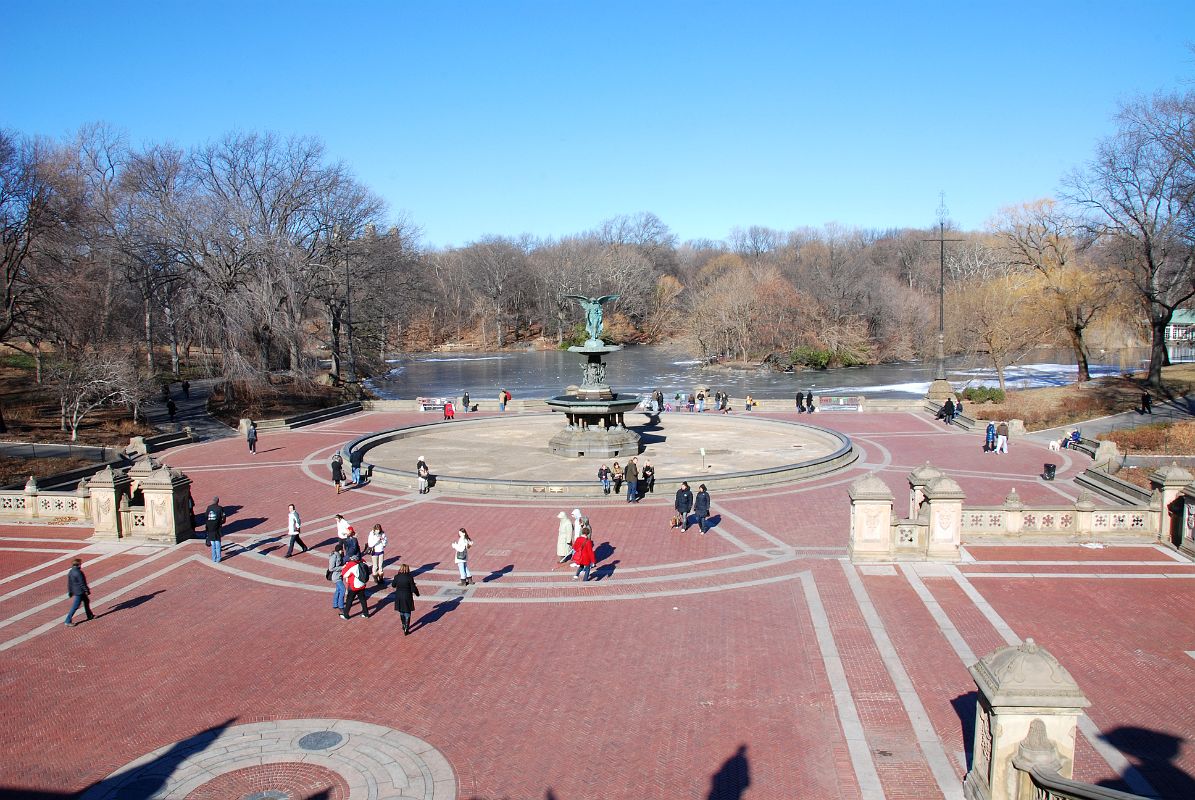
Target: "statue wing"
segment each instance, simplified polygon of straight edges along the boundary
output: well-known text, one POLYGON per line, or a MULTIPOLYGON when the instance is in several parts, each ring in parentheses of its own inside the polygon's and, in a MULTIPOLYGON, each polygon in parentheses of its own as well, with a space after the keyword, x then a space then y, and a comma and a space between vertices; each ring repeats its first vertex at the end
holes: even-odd
POLYGON ((585 296, 572 294, 567 294, 562 297, 568 299, 574 299, 586 303, 590 302, 591 298, 585 296))
POLYGON ((618 299, 621 296, 617 294, 610 294, 612 295, 607 295, 597 298, 593 298, 597 303, 601 304, 618 299))

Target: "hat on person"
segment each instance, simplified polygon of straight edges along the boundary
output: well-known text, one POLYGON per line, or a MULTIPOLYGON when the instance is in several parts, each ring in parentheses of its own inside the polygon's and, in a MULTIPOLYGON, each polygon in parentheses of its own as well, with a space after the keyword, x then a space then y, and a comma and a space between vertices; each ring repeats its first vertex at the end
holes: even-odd
POLYGON ((349 525, 347 528, 347 532, 350 534, 355 534, 355 530, 353 526, 349 525))
POLYGON ((562 519, 566 519, 567 518, 567 514, 562 511, 558 513, 558 518, 562 519))
POLYGON ((582 515, 581 514, 580 510, 578 508, 574 508, 571 513, 573 518, 578 518, 582 515))

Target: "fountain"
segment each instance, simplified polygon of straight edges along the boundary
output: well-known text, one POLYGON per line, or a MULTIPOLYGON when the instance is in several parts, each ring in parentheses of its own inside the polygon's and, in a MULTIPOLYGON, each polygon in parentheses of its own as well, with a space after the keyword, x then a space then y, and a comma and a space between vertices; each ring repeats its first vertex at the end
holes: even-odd
POLYGON ((586 326, 588 337, 583 346, 572 346, 568 350, 585 356, 582 382, 575 392, 550 398, 545 401, 552 410, 566 415, 567 426, 550 439, 549 447, 552 452, 567 457, 584 457, 607 458, 636 455, 640 450, 639 436, 625 426, 624 414, 635 409, 641 400, 638 396, 621 397, 613 392, 605 377, 606 365, 603 356, 622 349, 619 345, 608 345, 600 339, 603 315, 602 304, 618 298, 616 294, 593 298, 576 295, 565 296, 578 301, 586 313, 586 326))

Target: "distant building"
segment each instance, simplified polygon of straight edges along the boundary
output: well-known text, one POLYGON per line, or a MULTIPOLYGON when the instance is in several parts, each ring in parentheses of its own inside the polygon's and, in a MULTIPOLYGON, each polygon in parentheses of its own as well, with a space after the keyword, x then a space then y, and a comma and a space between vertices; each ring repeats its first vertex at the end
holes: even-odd
POLYGON ((1195 343, 1195 310, 1187 309, 1180 309, 1175 311, 1165 331, 1165 342, 1170 343, 1195 343))

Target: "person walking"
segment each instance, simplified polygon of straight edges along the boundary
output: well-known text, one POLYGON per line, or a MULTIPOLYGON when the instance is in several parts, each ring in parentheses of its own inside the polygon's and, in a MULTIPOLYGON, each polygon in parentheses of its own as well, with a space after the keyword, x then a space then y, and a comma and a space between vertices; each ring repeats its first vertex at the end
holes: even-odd
POLYGON ((752 411, 755 403, 751 394, 747 394, 745 398, 744 406, 746 411, 752 411))
POLYGON ((944 420, 947 425, 952 424, 955 412, 955 405, 952 398, 947 398, 941 410, 940 415, 944 420))
POLYGON ((166 404, 169 419, 171 422, 175 422, 177 411, 177 406, 173 399, 169 399, 166 404))
POLYGON ((577 537, 573 544, 573 561, 577 566, 577 570, 573 577, 574 581, 580 579, 584 572, 584 581, 588 582, 592 568, 596 562, 596 557, 591 536, 590 534, 577 537))
POLYGON ((638 501, 639 491, 639 474, 636 456, 632 457, 629 461, 624 472, 627 488, 627 503, 634 503, 638 501))
POLYGON ((336 489, 336 495, 341 493, 345 477, 344 475, 343 460, 341 454, 338 450, 332 457, 330 464, 331 477, 336 489))
POLYGON ((598 480, 602 485, 604 494, 609 495, 611 491, 611 471, 604 462, 599 468, 597 474, 598 480))
POLYGON ((451 544, 454 551, 454 559, 460 575, 460 586, 466 586, 474 583, 468 564, 468 550, 474 545, 465 528, 459 528, 457 540, 451 544))
POLYGON ((985 434, 984 452, 995 452, 996 446, 996 426, 994 422, 989 422, 986 427, 985 434))
POLYGON ((343 543, 346 559, 351 559, 361 554, 362 552, 360 543, 357 537, 353 526, 349 525, 347 529, 345 538, 343 539, 343 543))
POLYGON ((1142 414, 1148 414, 1152 416, 1152 398, 1148 391, 1142 392, 1141 402, 1142 414))
POLYGON ((205 542, 211 546, 211 558, 214 563, 220 563, 222 554, 222 526, 226 519, 226 515, 219 502, 218 496, 211 501, 205 512, 205 542))
POLYGON ((364 450, 359 448, 350 451, 349 457, 352 485, 357 486, 361 485, 361 473, 364 450))
POLYGON ((334 515, 334 521, 336 528, 336 532, 338 539, 342 541, 348 536, 349 532, 352 528, 351 524, 346 520, 342 514, 338 513, 334 515))
POLYGON ((500 389, 498 397, 499 411, 504 412, 506 408, 506 397, 507 397, 505 389, 500 389))
POLYGON ((676 516, 673 521, 672 529, 683 528, 687 530, 689 523, 688 518, 693 505, 694 499, 693 494, 687 482, 682 482, 676 493, 674 501, 674 508, 676 512, 676 516))
POLYGON ((654 493, 655 479, 655 469, 650 460, 646 460, 641 472, 641 484, 642 490, 640 493, 641 498, 645 493, 654 493))
POLYGON ((184 399, 190 399, 190 385, 188 380, 182 380, 181 387, 183 394, 184 399))
POLYGON ((293 555, 293 548, 297 543, 302 549, 301 553, 306 553, 309 549, 302 540, 300 535, 301 525, 300 517, 294 504, 290 504, 288 514, 288 528, 289 542, 286 557, 289 558, 293 555))
POLYGON ((804 413, 805 409, 804 398, 803 394, 798 391, 795 396, 796 409, 797 413, 804 413))
POLYGON ((618 461, 614 461, 611 470, 611 474, 613 485, 613 490, 616 495, 620 494, 621 487, 624 479, 623 469, 618 461))
POLYGON ((68 574, 68 596, 71 600, 71 605, 64 622, 65 626, 74 626, 73 617, 81 604, 84 608, 87 620, 93 620, 95 616, 91 609, 89 601, 90 590, 84 573, 81 568, 82 560, 78 558, 74 558, 68 574))
POLYGON ((395 610, 399 614, 404 635, 409 635, 411 616, 414 610, 414 596, 420 596, 420 592, 410 571, 409 565, 404 563, 399 565, 397 573, 392 583, 395 595, 394 600, 395 610))
POLYGON ((258 437, 257 426, 255 422, 250 419, 246 434, 246 438, 250 454, 256 454, 258 437))
POLYGON ((814 413, 815 409, 813 392, 809 390, 806 395, 806 405, 807 413, 814 413))
POLYGON ((568 516, 564 511, 558 512, 558 525, 556 549, 556 554, 558 558, 558 564, 563 564, 569 561, 572 554, 572 542, 574 538, 574 527, 568 516))
POLYGON ((1007 422, 1001 421, 997 427, 996 432, 996 452, 999 453, 1007 454, 1008 450, 1008 444, 1009 428, 1007 422))
POLYGON ((705 409, 705 403, 706 399, 704 391, 698 391, 696 398, 696 409, 697 413, 703 413, 705 409))
POLYGON ((327 576, 334 584, 333 608, 343 614, 345 595, 346 591, 343 574, 343 569, 345 565, 344 546, 339 540, 334 546, 329 558, 327 576))
POLYGON ((351 609, 354 601, 359 601, 361 605, 361 616, 367 619, 370 615, 367 604, 366 590, 368 586, 368 576, 362 563, 363 557, 359 552, 350 558, 342 570, 346 592, 344 605, 341 615, 341 619, 349 619, 351 615, 351 609))
POLYGON ((470 397, 468 391, 464 391, 461 400, 462 410, 465 414, 471 412, 470 397))
POLYGON ((372 571, 375 582, 380 585, 384 580, 384 552, 389 539, 380 524, 374 524, 367 537, 366 548, 366 553, 372 557, 372 571))
MULTIPOLYGON (((706 520, 710 514, 710 497, 704 484, 700 484, 698 491, 694 499, 694 504, 693 513, 700 532, 703 536, 707 533, 706 520)), ((685 531, 689 527, 686 524, 685 531)))

